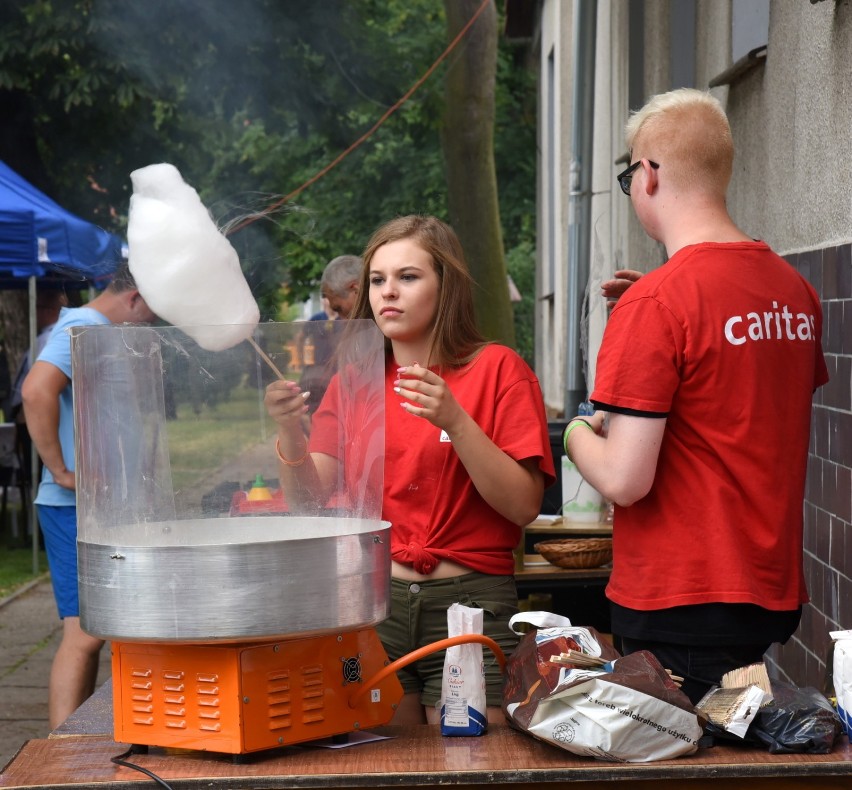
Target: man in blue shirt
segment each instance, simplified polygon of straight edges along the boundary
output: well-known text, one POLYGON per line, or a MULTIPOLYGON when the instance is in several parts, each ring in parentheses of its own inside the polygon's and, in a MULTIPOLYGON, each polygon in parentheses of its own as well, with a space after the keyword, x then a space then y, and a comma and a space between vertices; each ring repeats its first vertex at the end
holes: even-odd
POLYGON ((77 525, 71 365, 71 343, 68 331, 71 327, 128 323, 149 323, 157 319, 140 294, 126 264, 122 263, 108 287, 87 305, 77 308, 63 308, 52 333, 22 385, 23 408, 32 441, 44 464, 42 478, 35 501, 44 538, 58 611, 63 623, 63 636, 52 665, 49 684, 49 718, 51 730, 56 728, 94 692, 100 651, 104 642, 87 634, 80 628, 76 549, 77 525))

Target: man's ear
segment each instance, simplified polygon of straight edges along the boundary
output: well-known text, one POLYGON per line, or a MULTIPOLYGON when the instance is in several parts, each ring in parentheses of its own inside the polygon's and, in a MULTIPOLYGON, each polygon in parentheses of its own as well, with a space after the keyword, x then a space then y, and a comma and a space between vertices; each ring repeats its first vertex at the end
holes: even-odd
POLYGON ((140 292, 136 289, 132 289, 127 292, 128 296, 127 301, 128 308, 132 315, 139 309, 147 306, 140 292))
POLYGON ((649 160, 643 158, 642 163, 642 167, 645 174, 644 185, 644 189, 648 195, 653 195, 657 190, 659 186, 658 175, 658 170, 650 165, 649 160))

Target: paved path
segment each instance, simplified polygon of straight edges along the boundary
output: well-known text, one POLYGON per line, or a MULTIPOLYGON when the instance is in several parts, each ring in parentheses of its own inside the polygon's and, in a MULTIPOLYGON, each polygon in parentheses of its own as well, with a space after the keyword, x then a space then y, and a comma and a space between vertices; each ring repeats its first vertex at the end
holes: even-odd
MULTIPOLYGON (((45 575, 13 596, 0 602, 0 771, 13 757, 21 746, 29 739, 44 738, 49 734, 48 711, 48 681, 51 664, 61 638, 61 623, 58 616, 49 577, 45 575)), ((102 650, 98 681, 98 686, 110 677, 110 656, 108 645, 102 650)))

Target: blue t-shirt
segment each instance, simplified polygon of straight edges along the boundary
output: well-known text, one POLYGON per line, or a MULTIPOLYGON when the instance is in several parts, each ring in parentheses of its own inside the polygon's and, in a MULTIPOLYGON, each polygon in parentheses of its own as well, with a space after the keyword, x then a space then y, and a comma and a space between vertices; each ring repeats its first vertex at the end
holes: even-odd
MULTIPOLYGON (((38 361, 50 363, 63 372, 70 380, 72 376, 71 365, 71 342, 69 330, 77 326, 106 325, 111 323, 109 319, 98 311, 88 307, 62 309, 58 320, 44 348, 38 356, 38 361)), ((59 404, 59 439, 66 469, 75 470, 73 419, 73 395, 72 384, 71 383, 60 393, 59 404)), ((62 506, 76 506, 76 493, 57 484, 45 465, 35 501, 37 505, 62 506)))

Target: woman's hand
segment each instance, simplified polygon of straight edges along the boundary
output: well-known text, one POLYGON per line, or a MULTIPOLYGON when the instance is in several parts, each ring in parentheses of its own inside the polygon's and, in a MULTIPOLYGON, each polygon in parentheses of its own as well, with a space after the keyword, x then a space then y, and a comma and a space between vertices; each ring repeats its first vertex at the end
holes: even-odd
POLYGON ((634 282, 638 281, 642 276, 642 272, 631 270, 619 270, 614 272, 614 279, 603 282, 601 286, 601 294, 606 300, 607 308, 611 309, 634 282))
POLYGON ((301 418, 309 410, 305 401, 310 393, 301 391, 300 387, 295 382, 284 380, 276 380, 267 386, 264 399, 265 406, 270 417, 282 428, 288 429, 297 427, 301 428, 301 418))
POLYGON ((276 380, 266 387, 264 403, 268 413, 278 426, 278 435, 275 447, 279 462, 279 478, 290 513, 304 515, 315 515, 321 511, 330 496, 332 485, 336 478, 337 460, 328 455, 308 453, 308 443, 303 426, 303 419, 308 410, 305 400, 310 393, 302 391, 298 384, 285 380, 276 380))
POLYGON ((444 380, 435 373, 414 362, 414 365, 397 369, 398 378, 394 383, 394 391, 404 399, 401 403, 402 408, 414 415, 422 417, 450 434, 454 426, 465 417, 466 413, 458 403, 444 380))
POLYGON ((539 511, 544 487, 544 477, 534 459, 514 460, 494 443, 457 401, 445 381, 435 373, 416 364, 399 369, 394 389, 403 399, 400 404, 408 413, 422 417, 446 432, 459 459, 464 466, 474 486, 487 504, 503 516, 520 526, 530 522, 539 511))

